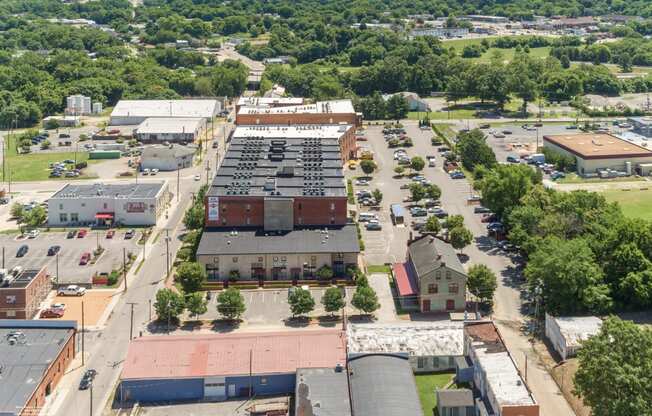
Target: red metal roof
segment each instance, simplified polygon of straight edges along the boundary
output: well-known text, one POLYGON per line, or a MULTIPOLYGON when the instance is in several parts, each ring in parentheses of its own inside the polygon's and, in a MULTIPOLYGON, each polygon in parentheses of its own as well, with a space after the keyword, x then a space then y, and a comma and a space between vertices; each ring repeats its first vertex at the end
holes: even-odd
POLYGON ((196 377, 248 375, 250 368, 250 350, 252 359, 251 366, 253 374, 293 373, 298 368, 334 367, 338 364, 344 365, 346 361, 345 334, 339 330, 304 330, 288 332, 274 332, 181 336, 151 336, 134 339, 130 344, 121 379, 185 378, 196 377))
POLYGON ((414 280, 410 275, 407 270, 404 263, 393 263, 393 269, 394 277, 396 281, 398 291, 400 296, 413 296, 417 294, 416 284, 415 284, 414 280))

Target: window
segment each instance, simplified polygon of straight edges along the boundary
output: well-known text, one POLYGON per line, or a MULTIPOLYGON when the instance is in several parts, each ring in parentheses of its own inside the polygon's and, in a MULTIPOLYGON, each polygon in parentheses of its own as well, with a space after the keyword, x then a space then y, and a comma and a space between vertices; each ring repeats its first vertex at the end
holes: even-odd
POLYGON ((250 225, 251 219, 250 221, 250 217, 246 217, 246 225, 250 225))
POLYGON ((219 257, 214 257, 213 260, 213 264, 219 264, 219 257))
POLYGON ((16 303, 16 296, 14 295, 7 295, 6 297, 6 301, 4 301, 8 304, 12 304, 16 303))
POLYGON ((439 270, 438 269, 435 273, 435 278, 438 280, 442 279, 441 278, 441 271, 439 270))
POLYGON ((16 311, 14 310, 7 310, 6 313, 6 317, 8 318, 12 317, 12 318, 16 316, 16 311))
POLYGON ((453 357, 449 357, 448 360, 448 365, 451 367, 455 366, 454 358, 453 357))
POLYGON ((63 208, 63 204, 59 204, 59 209, 62 210, 63 208))
POLYGON ((258 257, 258 262, 261 263, 263 262, 263 257, 258 257))
POLYGON ((81 205, 81 207, 85 207, 86 205, 86 204, 82 202, 81 205))
POLYGON ((433 357, 432 361, 432 365, 434 369, 439 368, 439 358, 437 357, 433 357))
POLYGON ((251 209, 251 205, 250 204, 247 204, 246 203, 245 208, 248 213, 251 209))
POLYGON ((233 257, 232 260, 233 263, 237 263, 238 261, 238 257, 233 257))
POLYGON ((278 262, 278 258, 276 255, 274 258, 273 256, 273 261, 276 262, 278 262))
POLYGON ((335 219, 336 218, 332 217, 330 219, 330 223, 332 226, 335 222, 335 219))
POLYGON ((448 285, 448 289, 449 293, 455 293, 455 294, 459 292, 459 287, 457 283, 451 283, 448 285))
POLYGON ((423 369, 425 366, 425 358, 423 357, 418 357, 417 362, 417 366, 419 369, 423 369))
POLYGON ((68 217, 67 213, 60 213, 60 222, 66 222, 68 221, 68 217))
POLYGON ((311 262, 316 262, 317 258, 316 256, 311 256, 311 262))
POLYGON ((298 203, 298 210, 301 210, 302 208, 302 203, 298 203))
POLYGON ((103 209, 108 209, 108 204, 107 203, 103 203, 103 209))
POLYGON ((267 385, 267 378, 265 377, 261 377, 260 382, 261 385, 267 385))
POLYGON ((428 287, 428 293, 430 294, 434 294, 438 293, 438 285, 436 284, 429 284, 428 287))
POLYGON ((77 222, 79 221, 79 217, 78 213, 71 213, 70 216, 70 221, 73 222, 77 222))
POLYGON ((225 218, 223 218, 222 221, 222 225, 226 225, 227 222, 225 218))
POLYGON ((287 261, 287 257, 286 256, 282 256, 281 259, 281 261, 286 262, 287 261))
POLYGON ((450 270, 447 270, 446 273, 446 279, 449 280, 451 279, 451 274, 450 270))
POLYGON ((335 210, 335 203, 333 202, 331 202, 330 206, 330 210, 333 211, 335 210))

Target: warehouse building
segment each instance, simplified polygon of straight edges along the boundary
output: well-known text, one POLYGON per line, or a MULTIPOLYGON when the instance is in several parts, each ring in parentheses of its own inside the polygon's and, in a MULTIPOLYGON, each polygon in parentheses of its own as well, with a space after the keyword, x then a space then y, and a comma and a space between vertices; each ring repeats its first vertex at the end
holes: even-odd
POLYGON ((351 416, 351 410, 349 398, 349 390, 348 375, 344 366, 336 366, 335 368, 331 367, 323 368, 303 368, 297 370, 295 394, 295 409, 294 416, 326 416, 330 415, 345 416, 351 416))
POLYGON ((140 159, 140 169, 157 169, 161 171, 173 171, 179 169, 188 168, 193 166, 193 162, 197 149, 192 147, 187 147, 175 144, 168 145, 153 145, 144 147, 140 159))
POLYGON ((246 96, 241 96, 236 103, 236 113, 239 111, 241 107, 264 107, 269 108, 293 106, 300 106, 304 104, 304 97, 268 97, 246 96))
POLYGON ((455 368, 455 358, 464 356, 464 339, 463 322, 443 320, 431 322, 416 322, 389 324, 348 324, 347 329, 347 341, 349 356, 353 357, 366 354, 392 354, 406 357, 414 372, 419 373, 450 370, 455 368))
POLYGON ((633 130, 636 133, 649 138, 652 137, 652 117, 628 117, 628 122, 632 124, 633 130))
POLYGON ((0 320, 0 393, 0 416, 17 416, 38 415, 66 371, 68 366, 75 356, 76 321, 14 320, 0 320))
POLYGON ((189 400, 226 400, 230 398, 290 394, 295 392, 298 369, 333 368, 346 365, 346 350, 344 333, 338 330, 311 330, 305 331, 248 333, 182 336, 151 336, 134 339, 130 344, 117 394, 120 401, 147 402, 189 400))
POLYGON ((580 175, 593 174, 606 169, 632 174, 635 170, 647 176, 652 168, 652 151, 646 148, 611 135, 602 133, 582 133, 584 134, 546 135, 543 139, 544 147, 561 154, 572 157, 576 160, 577 171, 580 175))
POLYGON ((602 319, 593 316, 577 317, 556 317, 546 314, 545 319, 545 333, 554 348, 559 354, 562 360, 576 356, 577 352, 581 347, 581 343, 599 332, 602 325, 602 319))
POLYGON ((331 101, 323 101, 311 104, 296 106, 272 107, 260 107, 244 106, 239 109, 236 114, 236 125, 283 125, 306 124, 335 124, 344 123, 356 126, 361 125, 361 115, 356 113, 351 100, 335 100, 331 101))
POLYGON ((171 198, 167 182, 160 182, 107 184, 67 184, 53 195, 48 201, 48 226, 76 226, 87 225, 110 226, 114 225, 137 226, 155 225, 157 220, 168 208, 171 198))
POLYGON ((134 133, 134 137, 140 142, 145 143, 161 143, 165 142, 176 143, 193 143, 204 134, 206 127, 206 119, 194 117, 196 118, 148 118, 138 125, 134 133))
POLYGON ((109 125, 113 126, 128 125, 138 125, 150 118, 202 118, 208 121, 216 117, 221 110, 221 106, 219 100, 191 99, 184 100, 121 100, 117 103, 112 112, 110 118, 109 125))
POLYGON ((4 275, 0 275, 0 319, 32 319, 37 313, 40 307, 41 303, 47 296, 52 288, 52 284, 49 276, 45 268, 24 270, 16 275, 8 274, 4 275))

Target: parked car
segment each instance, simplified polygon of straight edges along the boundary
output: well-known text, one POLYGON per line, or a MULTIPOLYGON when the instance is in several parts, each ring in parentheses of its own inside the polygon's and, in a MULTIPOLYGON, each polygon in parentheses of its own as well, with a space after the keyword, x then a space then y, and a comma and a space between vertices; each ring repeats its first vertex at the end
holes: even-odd
POLYGON ((59 253, 61 246, 57 245, 52 245, 54 246, 50 246, 48 249, 47 255, 49 256, 53 256, 59 253))
POLYGON ((155 168, 151 170, 151 175, 156 175, 159 171, 159 169, 155 168))
POLYGON ((20 246, 16 254, 16 257, 22 257, 26 255, 29 249, 28 245, 24 245, 26 244, 20 246))
POLYGON ((427 210, 423 208, 419 207, 414 207, 410 209, 410 212, 413 217, 427 216, 427 210))
POLYGON ((125 239, 130 239, 134 237, 135 235, 135 230, 133 229, 129 229, 125 234, 125 239))
POLYGON ((440 207, 435 207, 428 210, 428 213, 433 215, 438 218, 444 218, 448 217, 449 214, 445 210, 440 207))
POLYGON ((150 169, 146 168, 142 170, 142 175, 149 175, 150 171, 150 169))
POLYGON ((113 238, 115 234, 115 230, 111 230, 107 231, 106 237, 107 239, 111 239, 113 238))
POLYGON ((492 222, 487 225, 487 230, 496 230, 501 229, 503 228, 503 224, 500 222, 492 222))
POLYGON ((496 222, 498 218, 496 214, 490 213, 492 214, 486 214, 481 217, 481 222, 486 223, 491 223, 496 222))
POLYGON ((198 174, 194 176, 194 180, 196 181, 200 181, 201 180, 201 176, 198 174))
POLYGON ((86 292, 86 288, 78 286, 79 285, 67 285, 69 286, 59 288, 57 292, 58 297, 59 296, 83 296, 86 292))
POLYGON ((59 310, 64 311, 65 311, 66 307, 67 306, 63 303, 55 303, 50 305, 50 308, 59 310))
POLYGON ((427 179, 424 176, 420 175, 416 175, 411 178, 412 181, 416 182, 420 182, 427 179))
POLYGON ((86 370, 80 382, 79 389, 81 390, 85 390, 89 388, 93 382, 94 379, 97 374, 97 371, 93 369, 90 369, 86 370))
POLYGON ((482 214, 486 213, 490 213, 492 211, 488 208, 483 206, 476 206, 474 209, 474 213, 478 213, 482 214))
POLYGON ((510 163, 519 163, 519 159, 514 156, 510 156, 512 155, 508 156, 507 155, 506 161, 510 163))
POLYGON ((27 237, 31 239, 33 239, 37 237, 40 233, 41 232, 37 229, 33 229, 35 230, 31 230, 27 233, 27 237))
POLYGON ((214 141, 212 144, 212 148, 214 149, 218 148, 219 144, 219 142, 218 141, 214 141))
POLYGON ((85 229, 80 229, 77 234, 77 238, 83 238, 87 235, 88 231, 85 229))
POLYGON ((40 312, 39 318, 59 318, 63 317, 64 313, 64 310, 49 308, 48 308, 40 312))
POLYGON ((454 171, 449 174, 451 179, 463 179, 465 178, 465 174, 463 172, 459 171, 454 171))
POLYGON ((404 183, 400 185, 399 189, 403 190, 405 189, 409 189, 410 185, 411 184, 405 183, 404 183))
POLYGON ((69 239, 75 238, 76 234, 77 234, 77 230, 72 230, 68 232, 66 237, 69 239))
POLYGON ((501 241, 499 241, 498 244, 497 244, 500 249, 507 252, 511 252, 516 251, 516 246, 513 244, 505 240, 501 241))
POLYGON ((367 186, 369 185, 369 181, 365 179, 358 179, 355 181, 355 185, 360 186, 367 186))
POLYGON ((380 223, 376 220, 371 220, 373 221, 370 221, 365 224, 365 228, 370 231, 373 231, 382 230, 382 227, 380 223))
POLYGON ((551 174, 550 176, 552 180, 556 180, 558 179, 565 178, 565 173, 557 171, 552 173, 551 174))
POLYGON ((426 221, 424 220, 415 220, 414 222, 413 220, 411 225, 414 230, 418 231, 424 228, 426 224, 426 221))
POLYGON ((81 257, 80 260, 79 265, 87 265, 91 258, 91 254, 88 252, 84 252, 81 257))
POLYGON ((502 130, 502 133, 506 135, 508 135, 512 134, 512 131, 507 129, 503 129, 505 130, 502 130))

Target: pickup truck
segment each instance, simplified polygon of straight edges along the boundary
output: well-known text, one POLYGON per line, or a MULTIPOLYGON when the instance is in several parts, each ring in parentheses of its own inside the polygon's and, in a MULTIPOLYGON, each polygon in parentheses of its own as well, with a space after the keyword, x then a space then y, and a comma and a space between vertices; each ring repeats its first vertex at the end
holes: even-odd
POLYGON ((75 285, 70 285, 68 286, 59 288, 57 292, 58 297, 59 296, 83 296, 86 292, 86 288, 75 285))

